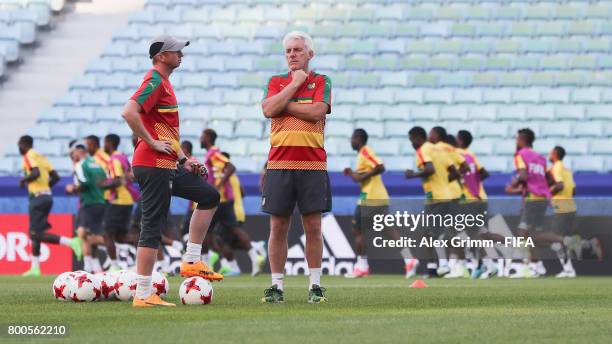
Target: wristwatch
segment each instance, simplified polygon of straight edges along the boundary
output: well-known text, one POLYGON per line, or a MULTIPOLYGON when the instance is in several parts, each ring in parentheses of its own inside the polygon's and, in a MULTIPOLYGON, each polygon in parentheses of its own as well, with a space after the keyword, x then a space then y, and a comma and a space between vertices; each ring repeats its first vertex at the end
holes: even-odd
POLYGON ((184 157, 178 161, 179 166, 180 165, 184 165, 184 163, 188 160, 187 157, 184 157))

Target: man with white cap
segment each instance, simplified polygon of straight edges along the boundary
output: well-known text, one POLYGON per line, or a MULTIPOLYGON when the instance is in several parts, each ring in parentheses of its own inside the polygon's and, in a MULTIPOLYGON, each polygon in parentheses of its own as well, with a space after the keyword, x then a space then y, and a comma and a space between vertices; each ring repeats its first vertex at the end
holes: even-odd
POLYGON ((189 227, 189 239, 180 270, 181 275, 185 277, 198 276, 214 281, 223 279, 222 275, 216 273, 201 261, 201 246, 220 199, 219 193, 203 179, 207 173, 206 168, 194 159, 188 159, 180 146, 178 104, 169 77, 173 70, 179 67, 183 56, 182 49, 189 45, 189 41, 180 41, 164 34, 153 39, 149 49, 149 56, 152 60, 153 67, 146 75, 141 85, 125 106, 123 113, 124 118, 138 139, 133 158, 133 171, 142 193, 142 218, 136 260, 137 288, 133 303, 133 307, 176 306, 164 301, 151 290, 151 276, 160 242, 162 229, 166 226, 166 221, 172 195, 190 200, 199 204, 194 212, 189 227))

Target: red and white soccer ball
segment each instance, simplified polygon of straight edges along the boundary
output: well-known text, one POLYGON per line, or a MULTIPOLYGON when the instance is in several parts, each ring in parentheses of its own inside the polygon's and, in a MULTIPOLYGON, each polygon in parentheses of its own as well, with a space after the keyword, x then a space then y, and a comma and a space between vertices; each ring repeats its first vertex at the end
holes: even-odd
POLYGON ((108 272, 104 272, 102 273, 96 274, 100 282, 101 295, 100 300, 112 300, 116 299, 116 295, 115 288, 117 282, 117 278, 114 273, 108 272))
POLYGON ((74 277, 70 280, 69 285, 69 291, 70 299, 76 302, 88 302, 95 301, 99 299, 101 295, 100 282, 98 278, 94 275, 89 273, 76 273, 74 277))
POLYGON ((156 293, 157 295, 161 297, 165 297, 169 291, 169 283, 165 276, 162 274, 156 271, 154 271, 152 275, 152 291, 156 293))
POLYGON ((61 301, 70 301, 70 290, 69 284, 75 275, 73 272, 64 272, 56 277, 53 283, 52 290, 55 299, 61 301))
POLYGON ((136 277, 136 273, 132 271, 123 271, 118 274, 117 280, 115 284, 115 292, 118 299, 122 301, 128 301, 132 299, 135 295, 137 282, 136 277))
POLYGON ((189 305, 204 305, 208 304, 212 301, 213 297, 213 289, 211 283, 207 280, 201 277, 196 276, 185 279, 181 285, 179 291, 179 296, 182 304, 189 305))

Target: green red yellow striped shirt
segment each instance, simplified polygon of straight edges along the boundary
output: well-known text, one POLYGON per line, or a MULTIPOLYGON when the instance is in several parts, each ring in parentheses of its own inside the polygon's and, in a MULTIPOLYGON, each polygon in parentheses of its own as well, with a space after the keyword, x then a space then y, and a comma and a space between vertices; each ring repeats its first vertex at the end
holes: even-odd
MULTIPOLYGON (((267 169, 274 169, 326 170, 326 153, 324 147, 324 135, 325 119, 315 123, 299 119, 288 112, 272 119, 270 141, 271 147, 268 158, 267 169)), ((312 104, 318 102, 323 102, 329 105, 328 113, 331 113, 331 80, 325 75, 310 72, 307 79, 292 97, 291 101, 306 104, 312 104)), ((264 95, 264 99, 271 97, 279 92, 293 80, 289 72, 284 74, 272 76, 269 81, 264 95)))

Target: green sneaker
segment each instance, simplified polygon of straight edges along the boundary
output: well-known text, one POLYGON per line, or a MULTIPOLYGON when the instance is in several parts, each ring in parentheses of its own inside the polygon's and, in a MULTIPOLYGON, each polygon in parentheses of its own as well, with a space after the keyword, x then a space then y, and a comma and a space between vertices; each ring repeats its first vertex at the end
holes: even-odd
POLYGON ((214 269, 215 264, 216 265, 220 258, 220 256, 217 252, 213 252, 209 254, 208 265, 212 269, 214 269))
POLYGON ((41 276, 41 272, 39 267, 35 267, 37 268, 32 267, 31 269, 21 275, 21 276, 26 277, 37 277, 41 276))
POLYGON ((82 241, 79 237, 75 237, 73 238, 72 238, 69 245, 70 247, 73 251, 78 261, 81 261, 83 256, 82 249, 82 241))
POLYGON ((313 285, 311 289, 309 291, 308 298, 308 302, 309 304, 320 303, 324 303, 328 302, 328 300, 324 295, 324 291, 325 293, 326 289, 317 285, 313 285))
POLYGON ((277 285, 274 285, 269 288, 264 290, 264 297, 261 298, 261 302, 264 303, 284 303, 284 293, 282 290, 278 289, 277 285))

